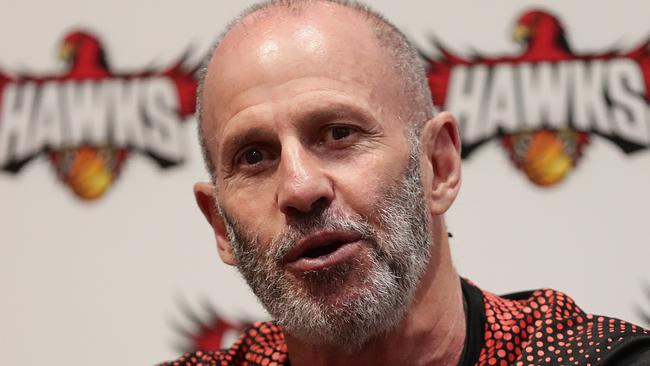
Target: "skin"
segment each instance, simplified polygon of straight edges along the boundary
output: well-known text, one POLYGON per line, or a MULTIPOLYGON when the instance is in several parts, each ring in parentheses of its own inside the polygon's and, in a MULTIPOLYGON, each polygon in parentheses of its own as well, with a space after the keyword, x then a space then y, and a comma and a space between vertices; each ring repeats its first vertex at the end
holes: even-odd
MULTIPOLYGON (((197 183, 194 188, 197 203, 213 228, 220 256, 226 264, 237 265, 217 204, 242 226, 255 232, 261 245, 266 245, 292 221, 310 212, 318 202, 372 218, 373 201, 386 186, 401 180, 408 162, 409 145, 405 135, 406 103, 398 77, 365 20, 353 11, 334 4, 314 3, 298 15, 281 8, 275 8, 249 16, 227 34, 209 64, 203 98, 204 114, 203 127, 217 172, 216 185, 209 182, 197 183), (260 153, 261 160, 251 165, 248 159, 253 148, 260 153)), ((335 348, 313 346, 285 333, 291 365, 457 365, 465 338, 465 320, 458 276, 452 266, 443 215, 455 199, 460 185, 460 147, 456 120, 445 111, 425 123, 421 136, 420 164, 431 229, 431 258, 406 317, 391 331, 370 341, 359 352, 344 354, 335 348)), ((362 263, 368 259, 370 248, 363 248, 355 254, 362 263)))

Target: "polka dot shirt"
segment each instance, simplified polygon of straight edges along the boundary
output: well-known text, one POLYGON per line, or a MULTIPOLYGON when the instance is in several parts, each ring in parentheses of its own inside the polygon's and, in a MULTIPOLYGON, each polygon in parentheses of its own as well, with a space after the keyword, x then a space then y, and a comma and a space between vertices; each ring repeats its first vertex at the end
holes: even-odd
MULTIPOLYGON (((561 292, 545 289, 500 296, 479 289, 468 281, 462 280, 463 294, 466 302, 467 334, 465 346, 459 366, 537 366, 541 365, 620 366, 650 366, 650 332, 640 327, 621 320, 584 313, 571 298, 561 292)), ((281 328, 272 322, 259 322, 254 324, 243 333, 230 349, 218 351, 198 351, 184 355, 176 361, 165 363, 160 366, 185 366, 254 365, 272 366, 289 365, 288 353, 281 328)))

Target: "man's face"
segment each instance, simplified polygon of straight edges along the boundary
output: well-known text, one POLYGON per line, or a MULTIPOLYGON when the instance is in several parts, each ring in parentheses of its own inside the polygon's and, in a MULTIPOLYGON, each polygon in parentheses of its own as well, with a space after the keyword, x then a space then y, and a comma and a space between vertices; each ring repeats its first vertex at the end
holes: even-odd
POLYGON ((429 259, 430 240, 417 156, 417 141, 414 141, 411 161, 402 180, 389 187, 376 200, 371 211, 379 223, 372 224, 368 218, 354 212, 346 212, 333 206, 321 205, 292 223, 267 246, 262 245, 254 233, 241 226, 224 212, 225 221, 239 270, 262 303, 278 322, 292 335, 310 343, 333 346, 348 351, 356 350, 369 339, 394 327, 404 316, 429 259), (304 251, 300 247, 305 238, 320 238, 324 233, 346 239, 330 242, 323 242, 321 246, 304 251), (298 265, 290 261, 298 255, 298 265), (313 267, 302 270, 303 265, 313 267))
POLYGON ((354 347, 399 321, 409 303, 427 261, 430 247, 427 218, 419 172, 420 159, 417 138, 407 138, 405 102, 391 61, 381 49, 368 26, 358 15, 335 5, 315 3, 298 16, 276 9, 247 20, 227 34, 209 66, 204 95, 204 129, 217 177, 217 197, 234 257, 222 253, 223 260, 236 264, 256 294, 271 314, 289 333, 312 343, 354 347))

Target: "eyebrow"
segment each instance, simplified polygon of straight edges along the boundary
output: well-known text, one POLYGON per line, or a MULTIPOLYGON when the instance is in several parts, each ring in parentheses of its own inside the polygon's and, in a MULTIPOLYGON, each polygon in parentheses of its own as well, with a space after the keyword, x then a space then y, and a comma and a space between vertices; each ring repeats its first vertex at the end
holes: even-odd
POLYGON ((351 104, 338 102, 329 102, 326 106, 322 106, 317 109, 309 111, 301 115, 296 119, 299 124, 317 123, 344 118, 352 118, 368 122, 372 122, 376 120, 370 113, 357 106, 351 104))

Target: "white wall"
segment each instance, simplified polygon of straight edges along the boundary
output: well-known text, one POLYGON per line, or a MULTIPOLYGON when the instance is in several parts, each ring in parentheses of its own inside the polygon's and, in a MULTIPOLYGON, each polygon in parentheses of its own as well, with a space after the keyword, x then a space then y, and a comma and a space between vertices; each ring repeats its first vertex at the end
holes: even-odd
MULTIPOLYGON (((30 163, 17 175, 0 172, 0 359, 2 364, 32 365, 41 364, 145 365, 177 356, 172 344, 181 338, 170 325, 172 320, 188 324, 178 305, 181 298, 196 309, 207 298, 228 318, 260 318, 266 316, 236 273, 219 261, 210 231, 196 207, 191 191, 192 183, 206 178, 194 138, 194 121, 189 119, 182 128, 187 142, 187 163, 163 172, 148 157, 132 154, 117 182, 103 198, 88 204, 77 199, 58 181, 44 156, 30 163)), ((461 273, 485 288, 497 293, 549 286, 565 291, 587 310, 642 322, 634 310, 637 303, 650 307, 642 292, 642 281, 650 282, 650 224, 647 217, 650 204, 650 150, 627 156, 611 143, 595 136, 583 159, 563 184, 546 190, 533 185, 514 167, 496 141, 488 143, 463 164, 464 181, 460 197, 448 216, 455 261, 461 273)), ((199 60, 226 22, 250 2, 196 1, 185 2, 68 0, 52 1, 5 1, 0 12, 0 73, 54 74, 64 69, 55 56, 60 39, 71 29, 80 26, 100 34, 114 70, 137 70, 153 64, 161 67, 170 63, 192 45, 192 61, 199 60)), ((509 31, 519 13, 537 3, 529 1, 507 0, 487 2, 459 1, 414 1, 406 3, 386 0, 371 2, 406 31, 424 51, 433 50, 427 39, 433 34, 458 53, 466 54, 472 49, 489 54, 514 54, 519 50, 510 40, 509 31)), ((563 18, 571 44, 580 52, 598 52, 616 45, 625 48, 639 44, 650 32, 647 16, 650 6, 644 1, 573 1, 543 3, 563 18)))

